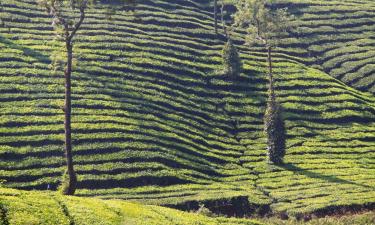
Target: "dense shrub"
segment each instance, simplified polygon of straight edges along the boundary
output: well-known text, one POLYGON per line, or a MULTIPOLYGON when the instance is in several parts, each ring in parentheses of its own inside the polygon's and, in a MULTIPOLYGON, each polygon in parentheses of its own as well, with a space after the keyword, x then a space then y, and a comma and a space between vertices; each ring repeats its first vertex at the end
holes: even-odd
POLYGON ((1 204, 0 205, 0 224, 3 225, 9 225, 9 221, 7 219, 7 208, 1 204))
POLYGON ((234 45, 230 39, 229 39, 227 43, 224 46, 222 54, 223 57, 224 73, 229 76, 234 78, 239 76, 241 72, 242 68, 242 63, 238 53, 237 49, 234 45))
POLYGON ((267 107, 266 112, 264 118, 265 127, 265 131, 267 138, 267 153, 269 162, 277 164, 281 164, 283 158, 285 154, 285 127, 284 122, 282 116, 282 108, 280 104, 276 101, 270 98, 267 103, 267 107))

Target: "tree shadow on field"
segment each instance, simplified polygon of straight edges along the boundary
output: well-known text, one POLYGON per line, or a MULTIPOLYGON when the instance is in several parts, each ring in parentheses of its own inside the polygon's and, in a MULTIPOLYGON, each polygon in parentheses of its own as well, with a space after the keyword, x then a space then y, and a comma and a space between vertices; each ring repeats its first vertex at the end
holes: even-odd
POLYGON ((266 75, 258 71, 247 69, 243 69, 240 75, 236 77, 232 77, 228 75, 221 71, 216 71, 213 76, 208 76, 204 78, 206 83, 205 87, 218 92, 219 95, 222 92, 227 92, 234 93, 241 96, 245 98, 249 98, 257 100, 265 104, 267 97, 267 79, 266 75), (212 84, 212 80, 223 82, 225 84, 212 84))
POLYGON ((6 45, 6 47, 13 49, 16 49, 22 51, 25 56, 28 56, 33 58, 40 62, 48 63, 52 62, 51 61, 48 55, 43 54, 40 52, 16 43, 13 41, 7 38, 0 35, 0 43, 2 43, 6 45))
POLYGON ((361 184, 355 183, 357 182, 350 181, 340 178, 337 177, 333 175, 325 175, 318 173, 305 169, 303 169, 297 166, 290 163, 287 163, 280 166, 280 167, 286 170, 293 172, 293 173, 302 175, 306 176, 310 178, 320 179, 330 183, 353 185, 358 186, 364 188, 375 190, 375 187, 367 185, 361 184))

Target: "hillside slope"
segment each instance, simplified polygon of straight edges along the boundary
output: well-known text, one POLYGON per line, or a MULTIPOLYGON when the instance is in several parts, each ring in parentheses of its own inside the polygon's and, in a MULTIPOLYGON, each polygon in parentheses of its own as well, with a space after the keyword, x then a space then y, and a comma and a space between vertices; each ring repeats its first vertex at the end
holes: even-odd
MULTIPOLYGON (((136 15, 120 14, 107 21, 97 8, 91 10, 75 47, 77 63, 73 77, 73 133, 75 161, 79 180, 79 196, 96 196, 106 199, 119 198, 186 209, 196 209, 199 201, 203 201, 215 211, 231 211, 227 214, 241 214, 240 209, 227 209, 223 201, 244 203, 249 211, 259 206, 264 211, 299 213, 311 212, 334 206, 375 203, 375 97, 371 94, 358 91, 322 72, 302 65, 303 59, 281 53, 275 55, 275 69, 279 99, 283 103, 288 134, 286 164, 280 167, 267 165, 262 120, 266 98, 265 53, 240 47, 245 72, 235 82, 220 74, 223 40, 215 38, 212 14, 194 1, 145 1, 139 5, 136 15)), ((55 190, 64 169, 63 150, 63 81, 61 72, 51 73, 50 54, 59 47, 51 44, 53 37, 49 19, 33 0, 5 0, 3 4, 12 19, 7 22, 8 28, 1 28, 0 45, 0 134, 0 179, 6 180, 5 185, 12 188, 46 190, 48 185, 55 190)))
MULTIPOLYGON (((279 52, 298 57, 300 62, 321 70, 351 86, 359 90, 375 94, 375 67, 374 63, 375 51, 375 4, 371 1, 364 0, 360 1, 353 0, 333 1, 287 0, 278 1, 278 7, 282 8, 287 7, 290 13, 294 16, 295 20, 293 23, 294 27, 287 35, 283 36, 281 43, 277 51, 279 52)), ((234 0, 227 0, 224 12, 229 20, 229 13, 234 10, 233 5, 234 0)), ((256 47, 253 49, 260 49, 256 47)))
POLYGON ((285 40, 282 46, 287 53, 303 58, 304 63, 323 70, 330 75, 359 90, 375 93, 375 66, 374 62, 375 52, 375 5, 373 1, 362 0, 360 1, 351 0, 337 1, 319 1, 294 0, 288 1, 281 6, 288 6, 293 13, 298 18, 297 27, 285 40))
MULTIPOLYGON (((137 225, 219 225, 258 225, 263 224, 272 225, 277 224, 300 225, 302 221, 296 221, 295 219, 281 220, 277 218, 239 219, 238 218, 210 217, 204 216, 202 211, 200 212, 188 213, 162 207, 149 205, 144 205, 132 202, 115 200, 102 200, 89 198, 71 197, 62 196, 52 192, 21 191, 17 190, 0 188, 0 224, 5 225, 10 224, 14 225, 18 224, 37 225, 73 225, 114 225, 118 224, 137 225)), ((372 224, 375 219, 375 214, 368 212, 345 216, 337 217, 316 218, 304 224, 334 225, 365 225, 372 224)))
POLYGON ((196 225, 200 224, 209 225, 221 224, 240 225, 260 225, 261 223, 249 219, 221 218, 223 217, 211 218, 195 213, 188 213, 166 208, 155 206, 151 206, 128 202, 115 200, 109 200, 105 201, 96 199, 81 198, 75 197, 65 197, 51 193, 45 192, 23 192, 10 189, 0 189, 0 224, 10 224, 14 225, 18 224, 59 225, 114 225, 118 224, 141 225, 196 225))

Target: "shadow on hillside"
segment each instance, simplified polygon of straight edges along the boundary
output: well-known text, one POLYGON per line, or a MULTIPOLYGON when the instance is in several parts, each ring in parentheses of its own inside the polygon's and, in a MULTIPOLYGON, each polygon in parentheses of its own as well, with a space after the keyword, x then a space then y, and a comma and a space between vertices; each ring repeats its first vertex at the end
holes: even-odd
POLYGON ((295 165, 288 163, 285 164, 280 166, 283 168, 289 171, 291 171, 297 174, 304 175, 310 178, 315 178, 320 179, 324 181, 332 183, 343 184, 359 186, 365 188, 371 189, 375 189, 374 187, 367 185, 361 184, 355 183, 357 182, 350 181, 340 178, 337 177, 333 175, 324 175, 319 173, 313 172, 309 170, 305 169, 303 169, 295 165))
POLYGON ((0 43, 1 43, 5 44, 8 48, 15 49, 22 51, 25 56, 28 56, 33 58, 41 62, 50 63, 51 60, 50 59, 48 55, 43 54, 38 51, 32 49, 16 43, 13 41, 0 35, 0 43))
POLYGON ((218 92, 219 95, 221 91, 222 92, 230 92, 243 95, 245 97, 261 100, 261 102, 266 102, 267 96, 266 97, 267 83, 267 79, 266 74, 263 74, 257 71, 247 69, 242 71, 241 75, 237 77, 231 77, 225 74, 220 71, 215 73, 211 76, 204 77, 206 85, 204 87, 218 92), (216 80, 216 84, 212 84, 214 80, 216 80), (259 92, 265 92, 261 94, 259 92))

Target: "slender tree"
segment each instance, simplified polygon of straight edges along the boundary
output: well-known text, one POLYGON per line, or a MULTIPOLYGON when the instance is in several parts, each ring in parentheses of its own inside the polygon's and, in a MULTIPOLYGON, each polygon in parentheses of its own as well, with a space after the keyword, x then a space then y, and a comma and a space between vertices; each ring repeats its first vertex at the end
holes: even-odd
POLYGON ((218 24, 217 19, 218 5, 217 0, 214 0, 214 24, 215 22, 214 26, 215 30, 215 34, 218 34, 217 26, 218 24))
POLYGON ((227 27, 226 23, 224 19, 224 9, 225 3, 224 5, 224 0, 221 0, 221 13, 220 11, 221 17, 221 21, 223 29, 224 34, 227 38, 228 40, 229 38, 227 32, 227 27))
POLYGON ((69 1, 61 0, 39 0, 39 4, 43 6, 52 18, 52 23, 58 35, 64 43, 66 52, 66 63, 64 72, 65 84, 65 98, 63 111, 65 116, 64 120, 65 142, 65 155, 67 168, 64 174, 62 183, 60 187, 63 194, 68 195, 72 195, 75 193, 77 180, 76 174, 74 170, 72 150, 71 127, 71 79, 73 60, 73 41, 86 16, 86 10, 88 6, 88 0, 73 0, 69 1), (75 18, 77 13, 79 14, 78 20, 75 18))
POLYGON ((277 102, 275 93, 272 58, 272 50, 279 44, 282 35, 291 27, 291 17, 285 8, 277 8, 274 1, 268 0, 237 0, 236 5, 237 11, 234 17, 235 21, 234 25, 244 27, 247 31, 246 42, 252 44, 257 44, 265 47, 267 52, 268 76, 269 83, 268 88, 268 96, 266 112, 264 117, 265 129, 264 129, 267 136, 268 152, 268 157, 269 161, 278 164, 282 163, 282 159, 285 153, 285 131, 284 124, 281 113, 281 105, 277 102))
MULTIPOLYGON (((65 82, 65 98, 63 110, 65 116, 64 120, 65 140, 65 155, 67 168, 64 174, 61 186, 60 187, 62 193, 66 195, 73 195, 76 189, 77 179, 73 164, 72 143, 71 118, 72 107, 71 104, 71 80, 73 61, 73 46, 74 40, 86 17, 86 10, 88 9, 89 3, 93 3, 93 0, 38 0, 38 3, 45 8, 47 13, 52 17, 52 24, 60 40, 64 42, 66 53, 66 60, 64 72, 65 82)), ((127 4, 135 4, 135 0, 118 0, 122 3, 127 4)), ((115 3, 109 7, 107 12, 113 12, 115 3)))

